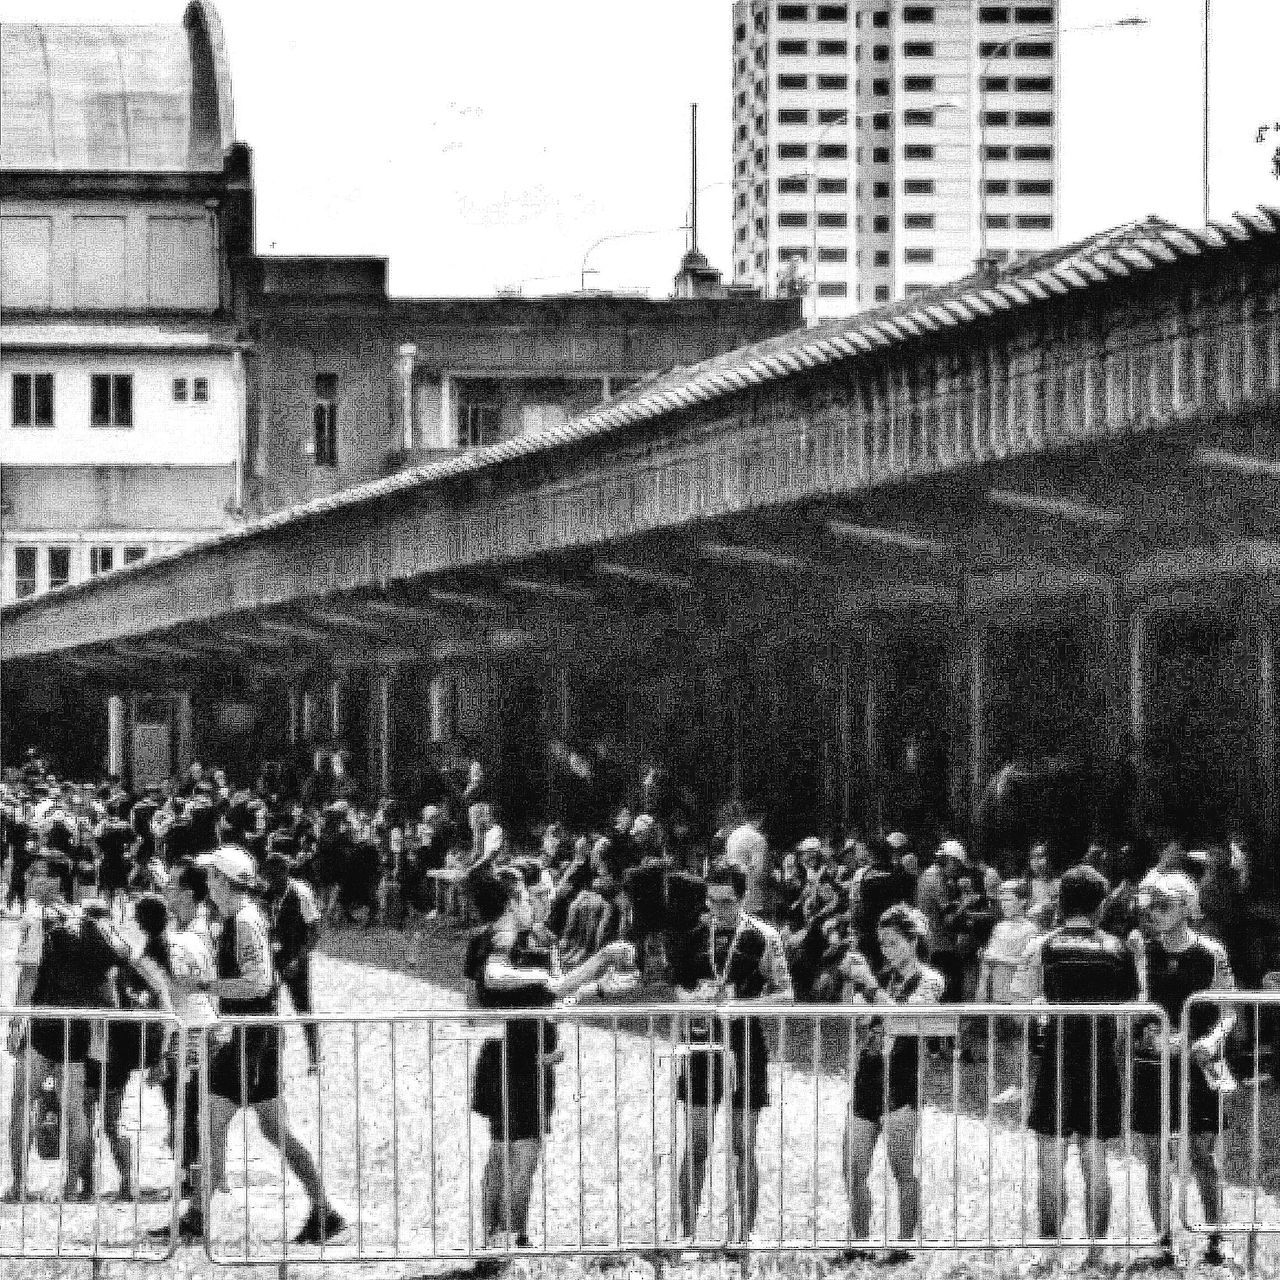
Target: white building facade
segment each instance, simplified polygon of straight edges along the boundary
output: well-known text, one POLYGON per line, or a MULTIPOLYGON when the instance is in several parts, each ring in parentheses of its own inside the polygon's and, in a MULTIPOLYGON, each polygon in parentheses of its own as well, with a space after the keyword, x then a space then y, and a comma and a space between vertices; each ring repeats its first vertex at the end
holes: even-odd
POLYGON ((4 182, 0 215, 0 600, 7 601, 82 580, 229 528, 242 505, 245 379, 235 314, 235 262, 251 248, 251 192, 247 152, 233 144, 229 79, 217 17, 209 5, 196 0, 174 26, 100 27, 6 24, 0 32, 0 167, 4 182))
POLYGON ((778 0, 738 0, 734 7, 734 275, 736 282, 805 293, 809 318, 824 318, 898 300, 971 272, 978 260, 1005 262, 1053 247, 1059 238, 1059 0, 1020 4, 949 0, 925 4, 894 0, 851 0, 847 3, 783 3, 778 0))

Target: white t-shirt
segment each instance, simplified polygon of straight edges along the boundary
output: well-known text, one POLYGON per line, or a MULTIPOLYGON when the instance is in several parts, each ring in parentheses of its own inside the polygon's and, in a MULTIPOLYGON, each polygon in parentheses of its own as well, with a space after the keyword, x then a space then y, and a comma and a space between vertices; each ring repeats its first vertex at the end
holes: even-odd
POLYGON ((177 1017, 188 1030, 186 1060, 188 1066, 198 1066, 198 1049, 203 1029, 216 1021, 216 1010, 210 987, 216 978, 216 965, 212 942, 206 929, 198 929, 198 918, 192 925, 174 934, 170 940, 170 957, 172 972, 171 997, 177 1017))
POLYGON ((764 907, 764 889, 767 877, 768 843, 763 834, 751 823, 743 823, 730 832, 726 840, 725 852, 727 857, 741 864, 748 871, 748 887, 745 906, 748 911, 758 914, 764 907))

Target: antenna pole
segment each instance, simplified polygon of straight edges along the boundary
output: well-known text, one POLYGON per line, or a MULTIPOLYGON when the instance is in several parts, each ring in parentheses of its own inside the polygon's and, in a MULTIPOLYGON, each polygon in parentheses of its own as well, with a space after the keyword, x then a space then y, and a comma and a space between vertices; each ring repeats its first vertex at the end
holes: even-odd
POLYGON ((691 252, 698 252, 698 213, 697 160, 697 103, 692 103, 691 108, 691 252))

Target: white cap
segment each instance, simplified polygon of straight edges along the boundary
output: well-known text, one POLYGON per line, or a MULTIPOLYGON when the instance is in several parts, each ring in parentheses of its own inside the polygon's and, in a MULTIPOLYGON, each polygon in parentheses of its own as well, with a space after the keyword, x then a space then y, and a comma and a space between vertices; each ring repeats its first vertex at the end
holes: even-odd
POLYGON ((257 866, 251 855, 241 847, 233 845, 224 845, 213 851, 197 856, 195 864, 217 872, 237 887, 252 888, 257 882, 257 866))
POLYGON ((1140 883, 1139 890, 1166 898, 1176 899, 1182 903, 1190 919, 1198 919, 1200 915, 1200 903, 1198 887, 1190 876, 1182 872, 1172 872, 1164 873, 1153 871, 1147 874, 1140 883))
POLYGON ((505 841, 505 834, 503 828, 495 825, 489 828, 484 838, 484 855, 494 855, 501 850, 505 841))
POLYGON ((938 850, 938 857, 950 857, 964 859, 967 855, 964 845, 957 839, 949 839, 942 842, 938 850))

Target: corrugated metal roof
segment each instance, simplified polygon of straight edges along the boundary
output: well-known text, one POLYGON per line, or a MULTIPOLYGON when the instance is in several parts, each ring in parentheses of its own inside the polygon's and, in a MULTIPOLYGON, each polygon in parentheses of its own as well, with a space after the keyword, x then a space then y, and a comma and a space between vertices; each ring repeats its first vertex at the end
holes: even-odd
MULTIPOLYGON (((1231 245, 1275 239, 1280 231, 1280 211, 1267 207, 1191 232, 1155 218, 1127 224, 1069 246, 1040 255, 1001 272, 997 277, 971 276, 914 298, 817 326, 779 335, 643 382, 562 427, 531 434, 347 489, 337 494, 283 510, 225 534, 140 563, 96 581, 60 588, 61 594, 100 588, 121 573, 149 573, 176 559, 195 557, 335 512, 488 470, 512 461, 595 438, 745 389, 860 355, 879 352, 917 337, 964 327, 994 314, 1027 306, 1046 297, 1093 290, 1141 272, 1152 273, 1231 245)), ((5 606, 5 613, 37 607, 46 594, 5 606)))

